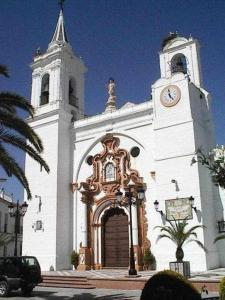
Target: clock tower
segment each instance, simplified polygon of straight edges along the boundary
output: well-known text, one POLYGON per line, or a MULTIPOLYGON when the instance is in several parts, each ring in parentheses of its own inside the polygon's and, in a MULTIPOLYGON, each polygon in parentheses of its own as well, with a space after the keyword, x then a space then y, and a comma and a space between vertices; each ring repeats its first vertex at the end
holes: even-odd
MULTIPOLYGON (((192 37, 186 38, 171 33, 162 43, 162 49, 159 55, 160 59, 160 63, 161 77, 152 86, 152 94, 154 109, 155 162, 156 182, 158 187, 156 196, 158 201, 165 205, 165 200, 193 196, 195 199, 195 203, 198 208, 201 215, 193 214, 193 219, 189 223, 193 226, 196 222, 204 224, 213 224, 216 212, 215 202, 211 200, 216 198, 215 188, 211 180, 210 175, 203 171, 201 166, 195 165, 191 167, 191 160, 198 148, 202 147, 206 152, 215 145, 214 132, 212 122, 210 102, 210 94, 203 88, 198 41, 192 37), (179 187, 176 191, 172 183, 175 179, 179 187)), ((218 265, 219 256, 215 245, 211 242, 216 233, 216 228, 212 227, 201 231, 198 236, 208 249, 208 253, 204 256, 199 253, 203 250, 197 248, 193 251, 202 258, 201 265, 210 268, 218 265)))

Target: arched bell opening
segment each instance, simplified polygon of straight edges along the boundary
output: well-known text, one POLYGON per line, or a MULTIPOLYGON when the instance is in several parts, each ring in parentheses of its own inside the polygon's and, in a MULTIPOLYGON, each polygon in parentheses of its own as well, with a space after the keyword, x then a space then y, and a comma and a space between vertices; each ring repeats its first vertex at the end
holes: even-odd
POLYGON ((77 91, 76 90, 76 83, 75 79, 71 77, 69 80, 69 88, 68 92, 69 104, 75 107, 78 107, 78 99, 76 95, 77 91))
POLYGON ((40 102, 40 106, 44 105, 49 103, 49 74, 45 74, 42 79, 41 86, 41 91, 40 102))
POLYGON ((187 61, 185 55, 184 55, 180 53, 179 53, 175 55, 174 55, 172 59, 171 60, 171 73, 174 74, 180 72, 184 74, 187 74, 187 61))

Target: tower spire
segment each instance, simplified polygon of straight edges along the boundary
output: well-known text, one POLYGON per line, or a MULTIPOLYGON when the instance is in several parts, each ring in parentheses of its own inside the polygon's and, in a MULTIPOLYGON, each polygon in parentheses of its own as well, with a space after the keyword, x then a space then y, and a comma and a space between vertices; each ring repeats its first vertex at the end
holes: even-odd
POLYGON ((61 10, 60 11, 58 20, 55 31, 52 38, 51 43, 50 41, 49 48, 50 48, 55 45, 57 45, 68 44, 68 40, 65 28, 63 12, 63 0, 62 0, 59 2, 61 10))

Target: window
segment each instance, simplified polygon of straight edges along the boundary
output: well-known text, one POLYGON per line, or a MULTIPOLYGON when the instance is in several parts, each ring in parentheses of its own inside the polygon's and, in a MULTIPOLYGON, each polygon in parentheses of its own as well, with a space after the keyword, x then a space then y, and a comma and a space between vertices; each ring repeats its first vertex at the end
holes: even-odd
POLYGON ((43 221, 40 220, 36 221, 36 230, 42 230, 42 222, 43 221))
POLYGON ((179 53, 174 56, 173 57, 171 61, 171 72, 172 74, 176 73, 181 72, 185 74, 187 73, 187 63, 186 58, 183 54, 179 53))
POLYGON ((48 103, 49 101, 49 74, 45 74, 42 79, 41 90, 40 105, 44 105, 48 103))
POLYGON ((115 181, 115 168, 113 164, 114 163, 107 163, 105 167, 105 181, 109 182, 110 181, 115 181))
POLYGON ((39 264, 36 258, 34 257, 23 257, 21 258, 22 260, 22 264, 25 266, 38 266, 39 268, 39 264))
POLYGON ((8 228, 7 229, 8 225, 8 213, 5 213, 5 217, 4 230, 5 234, 6 233, 8 228))
POLYGON ((78 107, 78 98, 76 96, 76 82, 74 78, 71 78, 69 81, 69 104, 75 107, 78 107))

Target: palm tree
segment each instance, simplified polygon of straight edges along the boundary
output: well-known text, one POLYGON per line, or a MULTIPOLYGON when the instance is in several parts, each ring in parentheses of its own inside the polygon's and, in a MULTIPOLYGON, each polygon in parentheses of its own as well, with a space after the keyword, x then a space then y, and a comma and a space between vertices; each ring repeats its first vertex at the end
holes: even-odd
MULTIPOLYGON (((49 168, 47 164, 40 155, 43 150, 42 142, 39 137, 34 131, 18 114, 18 108, 28 113, 31 118, 34 114, 34 109, 32 105, 24 98, 17 94, 8 92, 0 92, 0 165, 5 171, 8 176, 12 176, 13 175, 19 180, 26 190, 28 199, 32 197, 28 181, 25 175, 24 171, 16 161, 10 154, 6 146, 4 145, 12 145, 26 153, 33 159, 39 163, 49 173, 49 168)), ((7 77, 9 77, 8 71, 6 67, 0 64, 0 75, 7 77)))
POLYGON ((157 241, 161 239, 162 238, 167 238, 169 239, 176 244, 177 247, 176 252, 176 257, 177 261, 181 262, 183 260, 184 254, 183 249, 182 249, 185 243, 194 242, 198 244, 204 251, 208 251, 207 250, 204 246, 197 238, 197 233, 194 231, 199 228, 203 228, 205 227, 201 225, 197 225, 187 229, 186 228, 188 224, 186 220, 181 221, 177 221, 175 220, 173 221, 167 221, 171 224, 167 226, 157 226, 154 228, 159 228, 161 233, 158 237, 157 241))

